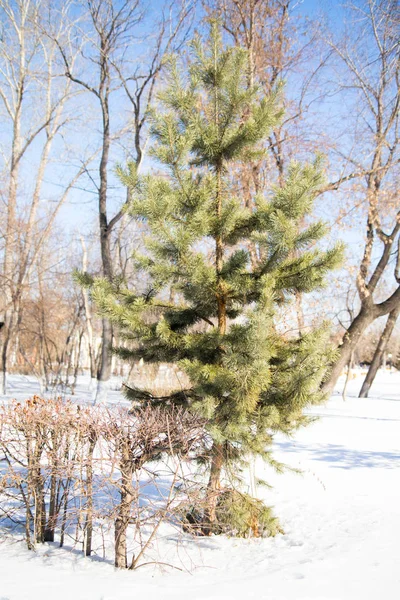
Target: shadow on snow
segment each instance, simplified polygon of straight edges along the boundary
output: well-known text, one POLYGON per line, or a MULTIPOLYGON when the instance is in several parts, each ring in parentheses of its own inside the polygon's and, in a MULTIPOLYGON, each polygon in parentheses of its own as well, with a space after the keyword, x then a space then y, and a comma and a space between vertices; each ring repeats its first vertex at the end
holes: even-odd
POLYGON ((305 451, 312 460, 320 461, 331 463, 331 467, 344 469, 363 468, 377 468, 392 469, 400 467, 400 453, 379 451, 350 449, 340 445, 333 444, 329 444, 310 446, 293 442, 279 442, 275 445, 280 451, 297 453, 305 451))

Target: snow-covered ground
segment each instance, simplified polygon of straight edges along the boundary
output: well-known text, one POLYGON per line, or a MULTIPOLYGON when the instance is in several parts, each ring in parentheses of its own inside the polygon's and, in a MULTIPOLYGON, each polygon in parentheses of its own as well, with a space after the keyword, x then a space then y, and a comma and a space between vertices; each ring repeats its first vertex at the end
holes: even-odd
MULTIPOLYGON (((154 552, 164 561, 179 567, 182 571, 150 565, 133 572, 117 572, 112 565, 97 558, 86 559, 79 553, 47 544, 34 553, 26 551, 22 544, 6 541, 0 544, 0 600, 38 600, 45 596, 55 599, 89 600, 168 599, 247 600, 252 598, 274 600, 398 600, 400 596, 400 550, 398 539, 400 528, 400 373, 379 373, 371 392, 371 399, 354 398, 363 380, 360 375, 350 382, 347 401, 336 395, 324 406, 312 411, 321 418, 309 427, 300 431, 293 440, 279 438, 274 446, 276 458, 302 471, 302 475, 290 472, 280 476, 257 464, 257 475, 265 478, 274 486, 272 490, 259 489, 258 494, 274 507, 286 533, 272 539, 258 540, 239 540, 218 537, 195 539, 180 536, 166 526, 154 552)), ((23 398, 39 391, 34 379, 13 376, 11 396, 23 398)), ((76 397, 90 401, 90 394, 79 387, 76 397)), ((110 395, 112 401, 118 401, 119 392, 113 390, 110 395)))

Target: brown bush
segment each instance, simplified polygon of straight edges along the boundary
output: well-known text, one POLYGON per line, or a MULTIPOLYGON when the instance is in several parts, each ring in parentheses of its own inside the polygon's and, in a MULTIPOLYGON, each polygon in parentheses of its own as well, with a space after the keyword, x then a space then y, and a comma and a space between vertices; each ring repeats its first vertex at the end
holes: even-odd
POLYGON ((67 534, 89 556, 92 552, 93 536, 109 526, 114 526, 115 565, 120 568, 136 568, 164 518, 171 513, 182 459, 195 457, 204 447, 204 423, 183 409, 144 408, 130 413, 127 407, 83 407, 60 399, 46 400, 36 396, 22 403, 14 401, 0 408, 0 449, 3 453, 3 471, 0 478, 0 492, 5 500, 2 504, 0 520, 4 527, 11 523, 23 524, 28 549, 47 541, 54 542, 57 535, 61 547, 67 534), (169 476, 171 480, 167 496, 151 503, 142 490, 140 479, 144 472, 157 488, 157 475, 148 465, 162 455, 170 455, 169 476), (130 564, 127 557, 127 539, 130 526, 137 543, 130 564), (146 525, 147 536, 143 536, 142 525, 146 525))

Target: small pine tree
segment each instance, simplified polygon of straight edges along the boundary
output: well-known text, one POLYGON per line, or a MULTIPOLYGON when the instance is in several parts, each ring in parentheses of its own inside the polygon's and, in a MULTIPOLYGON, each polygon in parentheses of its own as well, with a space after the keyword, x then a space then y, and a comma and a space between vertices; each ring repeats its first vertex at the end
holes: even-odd
MULTIPOLYGON (((206 418, 211 439, 205 520, 211 531, 215 522, 222 470, 232 463, 236 465, 252 454, 268 457, 274 432, 290 433, 307 420, 303 413, 305 406, 322 401, 320 385, 332 356, 329 349, 327 327, 323 326, 297 338, 280 335, 276 320, 277 308, 298 292, 306 293, 322 286, 327 272, 341 261, 341 248, 319 251, 314 244, 325 235, 325 226, 319 222, 301 229, 300 225, 313 208, 313 196, 323 181, 319 163, 291 166, 285 184, 255 197, 253 209, 234 195, 233 166, 262 156, 262 143, 282 116, 279 88, 268 97, 261 97, 259 89, 248 85, 248 55, 244 50, 229 47, 224 50, 217 23, 212 23, 209 43, 204 47, 199 39, 195 40, 187 76, 183 76, 178 61, 171 61, 168 85, 160 96, 162 110, 152 113, 152 155, 163 167, 163 174, 138 177, 132 168, 120 176, 133 193, 129 213, 147 224, 146 253, 135 258, 151 287, 145 294, 136 294, 120 285, 98 280, 92 285, 93 297, 101 312, 119 326, 122 336, 131 341, 131 348, 116 349, 126 359, 176 363, 189 377, 192 388, 171 394, 169 402, 183 402, 206 418), (257 249, 257 261, 250 260, 249 243, 257 249)), ((131 388, 127 395, 136 400, 166 401, 131 388)))

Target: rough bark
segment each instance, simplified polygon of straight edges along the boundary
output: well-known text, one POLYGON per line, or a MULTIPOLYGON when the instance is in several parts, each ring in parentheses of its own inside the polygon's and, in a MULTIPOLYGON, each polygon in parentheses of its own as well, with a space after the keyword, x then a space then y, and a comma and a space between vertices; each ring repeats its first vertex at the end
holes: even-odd
POLYGON ((115 522, 115 567, 123 569, 128 568, 127 551, 127 530, 130 522, 131 506, 134 499, 134 495, 132 487, 133 461, 128 458, 122 462, 120 466, 121 472, 121 478, 120 501, 115 522))
POLYGON ((205 523, 203 527, 203 532, 207 534, 211 534, 215 523, 216 523, 216 511, 221 485, 221 475, 224 461, 223 444, 219 444, 213 443, 212 453, 210 475, 207 487, 206 507, 205 516, 205 523))

